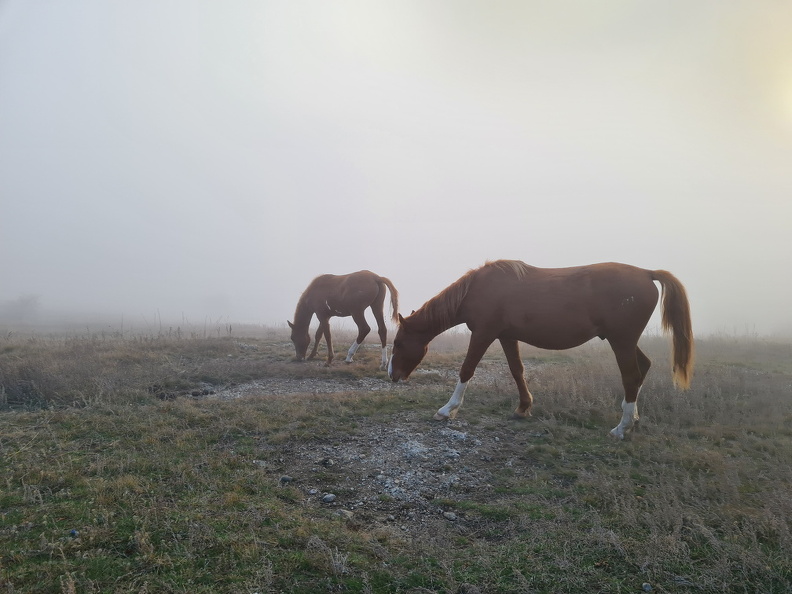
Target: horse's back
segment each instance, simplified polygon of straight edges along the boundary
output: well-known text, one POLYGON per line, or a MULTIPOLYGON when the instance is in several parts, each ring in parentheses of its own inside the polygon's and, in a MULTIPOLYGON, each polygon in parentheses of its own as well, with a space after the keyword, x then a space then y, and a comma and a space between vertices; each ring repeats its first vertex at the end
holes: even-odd
POLYGON ((563 268, 541 268, 526 266, 510 270, 506 267, 483 267, 479 276, 473 280, 463 306, 465 320, 472 329, 478 324, 502 329, 500 335, 546 348, 570 348, 598 336, 603 338, 640 335, 656 306, 659 293, 652 280, 650 271, 624 264, 613 263, 563 268))
POLYGON ((313 279, 308 288, 321 289, 330 289, 338 287, 350 286, 364 286, 367 284, 375 283, 379 276, 368 270, 362 270, 355 272, 341 275, 331 274, 323 274, 318 276, 313 279))
POLYGON ((325 274, 315 277, 304 293, 304 298, 317 312, 329 308, 337 315, 349 315, 370 305, 379 292, 378 275, 368 270, 363 270, 343 275, 325 274))

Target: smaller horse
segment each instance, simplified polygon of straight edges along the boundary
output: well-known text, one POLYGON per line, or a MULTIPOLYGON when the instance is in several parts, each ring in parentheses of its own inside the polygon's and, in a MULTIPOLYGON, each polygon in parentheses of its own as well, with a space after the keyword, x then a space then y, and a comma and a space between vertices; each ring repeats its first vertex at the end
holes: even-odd
POLYGON ((619 263, 606 263, 567 268, 543 269, 512 260, 499 260, 470 271, 406 318, 400 316, 388 372, 394 382, 408 378, 426 354, 431 340, 445 330, 465 322, 471 332, 469 347, 460 371, 457 386, 447 404, 438 410, 435 419, 442 420, 454 417, 463 402, 465 389, 483 355, 495 340, 500 341, 519 393, 519 404, 514 414, 518 418, 529 417, 533 401, 524 377, 524 368, 519 351, 519 341, 545 349, 562 350, 578 346, 595 337, 608 341, 615 355, 621 375, 624 392, 622 420, 610 433, 623 440, 625 431, 638 421, 637 397, 652 362, 636 345, 657 304, 659 293, 653 281, 658 281, 663 289, 662 327, 673 332, 673 382, 684 389, 689 387, 693 364, 693 340, 688 299, 683 285, 671 273, 661 270, 647 270, 619 263))
POLYGON ((329 321, 333 317, 352 317, 358 328, 358 335, 348 352, 345 360, 348 364, 353 361, 353 356, 371 329, 365 318, 364 311, 370 307, 377 323, 382 350, 380 370, 387 368, 387 330, 384 319, 384 303, 387 289, 390 293, 393 320, 396 321, 398 313, 398 292, 390 280, 367 270, 363 270, 345 275, 324 274, 314 279, 300 297, 295 311, 294 322, 288 321, 291 332, 291 339, 296 349, 296 361, 304 360, 310 342, 309 327, 312 317, 316 315, 319 322, 312 351, 308 359, 312 359, 316 356, 321 338, 325 336, 328 352, 326 366, 330 365, 334 357, 329 321))

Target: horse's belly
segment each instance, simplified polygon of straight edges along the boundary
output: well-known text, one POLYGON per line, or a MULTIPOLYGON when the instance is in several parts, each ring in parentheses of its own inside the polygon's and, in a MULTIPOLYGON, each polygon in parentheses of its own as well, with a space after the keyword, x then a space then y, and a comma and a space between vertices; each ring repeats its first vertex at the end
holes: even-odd
POLYGON ((500 337, 515 339, 539 348, 551 350, 562 350, 572 348, 585 343, 598 335, 598 329, 595 325, 588 321, 579 320, 573 323, 560 322, 550 323, 543 321, 535 321, 526 325, 515 326, 502 333, 500 337))

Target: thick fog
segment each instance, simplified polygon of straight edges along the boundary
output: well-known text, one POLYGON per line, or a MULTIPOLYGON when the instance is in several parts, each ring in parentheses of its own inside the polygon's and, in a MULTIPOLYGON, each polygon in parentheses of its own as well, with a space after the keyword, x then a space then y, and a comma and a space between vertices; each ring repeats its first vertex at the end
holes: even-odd
POLYGON ((0 319, 48 319, 54 315, 99 316, 127 327, 145 323, 246 323, 286 325, 301 292, 315 275, 370 269, 393 280, 400 291, 403 312, 416 308, 469 269, 498 258, 520 259, 537 266, 558 267, 613 260, 673 272, 687 286, 697 334, 792 334, 792 5, 778 2, 692 2, 685 0, 570 2, 301 2, 168 0, 135 2, 6 0, 0 3, 0 319))

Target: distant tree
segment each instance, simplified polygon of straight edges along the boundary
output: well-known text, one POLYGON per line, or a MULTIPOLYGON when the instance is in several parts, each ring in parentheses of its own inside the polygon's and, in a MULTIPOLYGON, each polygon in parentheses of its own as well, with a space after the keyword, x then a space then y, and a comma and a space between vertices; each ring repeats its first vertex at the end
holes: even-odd
POLYGON ((34 320, 39 316, 41 309, 40 300, 37 295, 25 295, 16 299, 0 302, 0 319, 8 321, 30 321, 34 320))

